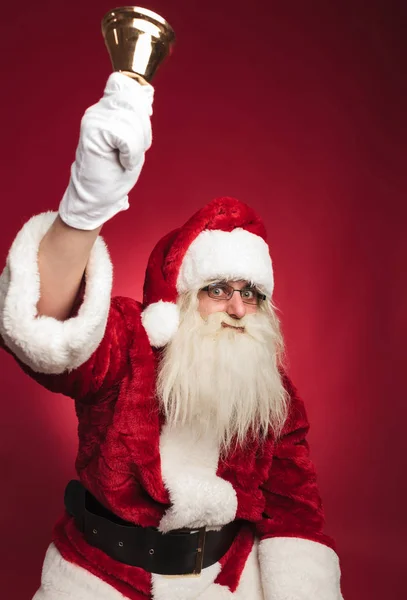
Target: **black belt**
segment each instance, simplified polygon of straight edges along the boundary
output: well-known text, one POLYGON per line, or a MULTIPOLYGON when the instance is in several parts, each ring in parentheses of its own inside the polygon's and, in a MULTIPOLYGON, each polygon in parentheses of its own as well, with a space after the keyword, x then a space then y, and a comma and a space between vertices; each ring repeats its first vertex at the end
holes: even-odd
POLYGON ((79 481, 71 480, 65 491, 65 506, 68 513, 74 517, 76 526, 83 534, 88 543, 98 548, 117 561, 133 566, 140 567, 149 572, 166 575, 200 574, 201 570, 219 561, 230 547, 241 525, 237 520, 224 526, 218 531, 206 531, 205 527, 189 530, 185 529, 175 530, 164 534, 153 527, 142 527, 120 519, 97 501, 84 487, 79 481))

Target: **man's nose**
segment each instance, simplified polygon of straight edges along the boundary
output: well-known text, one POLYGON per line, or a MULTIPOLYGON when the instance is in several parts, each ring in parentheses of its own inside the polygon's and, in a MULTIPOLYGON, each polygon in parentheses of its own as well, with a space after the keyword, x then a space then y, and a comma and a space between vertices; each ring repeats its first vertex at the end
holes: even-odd
POLYGON ((244 317, 246 313, 246 307, 241 297, 241 295, 238 291, 234 291, 232 298, 227 302, 226 312, 231 317, 236 319, 240 319, 244 317))

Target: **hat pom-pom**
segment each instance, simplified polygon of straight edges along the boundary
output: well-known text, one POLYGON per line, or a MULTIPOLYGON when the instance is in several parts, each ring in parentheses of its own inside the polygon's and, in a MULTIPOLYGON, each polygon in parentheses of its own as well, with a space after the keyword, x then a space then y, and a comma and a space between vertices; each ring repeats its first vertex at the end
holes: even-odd
POLYGON ((165 346, 173 337, 178 330, 180 319, 180 315, 178 306, 171 302, 160 301, 151 304, 144 310, 141 316, 143 326, 147 333, 151 346, 159 348, 165 346))

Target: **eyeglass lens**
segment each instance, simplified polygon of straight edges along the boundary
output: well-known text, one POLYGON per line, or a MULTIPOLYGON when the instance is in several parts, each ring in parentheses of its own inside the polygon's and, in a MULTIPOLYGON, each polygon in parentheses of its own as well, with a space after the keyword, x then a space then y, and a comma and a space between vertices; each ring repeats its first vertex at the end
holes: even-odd
POLYGON ((232 297, 234 292, 239 292, 241 296, 243 302, 249 304, 258 304, 259 299, 262 295, 254 288, 244 288, 240 290, 234 288, 226 284, 213 284, 208 286, 208 295, 212 298, 220 300, 230 300, 232 297))

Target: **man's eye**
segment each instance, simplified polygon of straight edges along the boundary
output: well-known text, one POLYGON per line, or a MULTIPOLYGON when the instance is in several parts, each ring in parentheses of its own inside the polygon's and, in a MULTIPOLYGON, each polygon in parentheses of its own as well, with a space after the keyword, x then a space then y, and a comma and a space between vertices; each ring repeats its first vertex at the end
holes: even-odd
POLYGON ((245 299, 253 299, 256 295, 256 291, 252 289, 245 289, 242 294, 245 299))
POLYGON ((219 284, 219 285, 214 284, 214 285, 209 287, 209 295, 214 298, 219 299, 227 299, 229 296, 229 291, 227 287, 219 284))

